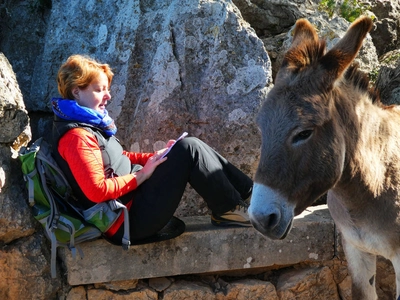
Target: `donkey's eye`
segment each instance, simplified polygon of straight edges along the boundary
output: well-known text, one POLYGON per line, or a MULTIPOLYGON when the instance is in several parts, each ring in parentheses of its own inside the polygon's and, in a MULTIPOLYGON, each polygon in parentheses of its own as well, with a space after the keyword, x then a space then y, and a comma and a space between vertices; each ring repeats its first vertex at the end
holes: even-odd
POLYGON ((304 130, 293 137, 292 143, 295 144, 299 142, 303 141, 307 139, 312 135, 313 131, 314 130, 304 130))

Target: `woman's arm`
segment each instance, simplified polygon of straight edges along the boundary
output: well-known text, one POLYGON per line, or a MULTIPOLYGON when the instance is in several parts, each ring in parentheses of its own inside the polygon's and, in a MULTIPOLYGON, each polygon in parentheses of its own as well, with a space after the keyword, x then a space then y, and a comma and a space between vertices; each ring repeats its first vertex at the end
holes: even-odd
POLYGON ((138 164, 144 166, 150 157, 154 155, 154 153, 143 153, 133 152, 123 151, 123 154, 127 156, 130 160, 132 164, 138 164))

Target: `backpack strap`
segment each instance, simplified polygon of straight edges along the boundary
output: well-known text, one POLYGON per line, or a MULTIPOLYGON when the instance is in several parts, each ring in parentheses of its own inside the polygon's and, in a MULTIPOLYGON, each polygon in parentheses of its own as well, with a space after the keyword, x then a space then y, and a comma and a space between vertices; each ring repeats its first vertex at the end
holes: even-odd
POLYGON ((122 240, 122 246, 124 250, 128 250, 129 249, 131 244, 130 240, 130 236, 129 217, 129 213, 127 207, 120 202, 116 200, 115 200, 110 203, 110 207, 114 210, 121 209, 123 209, 124 217, 124 223, 123 221, 124 227, 124 234, 122 240))
POLYGON ((37 173, 37 169, 35 168, 32 172, 23 176, 23 177, 28 184, 28 195, 29 205, 32 206, 35 204, 34 195, 34 182, 32 179, 37 173))
POLYGON ((43 189, 49 201, 50 205, 50 214, 46 220, 46 224, 45 229, 49 238, 51 242, 51 274, 54 279, 56 276, 56 263, 57 247, 58 245, 55 233, 56 228, 57 230, 58 221, 60 217, 60 213, 59 212, 58 207, 55 202, 54 198, 48 187, 46 182, 44 173, 45 171, 41 160, 36 160, 38 169, 41 174, 40 177, 43 189))
MULTIPOLYGON (((32 206, 35 204, 34 193, 35 188, 34 186, 34 182, 33 178, 38 174, 37 170, 35 167, 31 167, 32 171, 31 170, 28 174, 28 169, 23 170, 23 177, 26 182, 27 182, 28 190, 28 197, 29 205, 32 206)), ((43 137, 41 137, 33 144, 32 145, 30 149, 29 149, 25 147, 22 147, 19 153, 20 157, 25 155, 29 153, 37 153, 34 155, 37 155, 39 148, 43 141, 43 137)))
MULTIPOLYGON (((73 258, 75 259, 76 255, 77 248, 75 246, 75 228, 71 221, 61 216, 56 202, 52 193, 48 187, 45 177, 45 169, 42 161, 52 166, 52 168, 56 169, 61 176, 63 172, 55 165, 39 152, 38 151, 39 158, 41 158, 36 160, 37 164, 37 167, 40 173, 40 177, 43 189, 46 194, 50 204, 50 215, 46 219, 46 224, 45 229, 49 238, 51 242, 51 274, 54 279, 56 276, 56 264, 57 248, 59 245, 55 234, 55 230, 59 229, 69 233, 70 237, 70 240, 67 246, 71 252, 73 258), (61 220, 64 224, 60 223, 61 220)), ((63 175, 60 180, 64 182, 57 184, 62 184, 68 186, 68 182, 63 175)), ((81 258, 83 255, 81 251, 81 258)))
MULTIPOLYGON (((123 221, 124 228, 124 232, 122 240, 122 247, 125 251, 129 249, 131 244, 130 239, 130 230, 129 213, 127 207, 119 201, 117 200, 110 200, 110 207, 114 210, 122 209, 124 214, 124 223, 123 221)), ((92 133, 96 138, 98 142, 100 150, 105 152, 105 146, 107 142, 104 136, 99 132, 89 127, 81 127, 88 131, 92 133)), ((107 165, 109 166, 105 166, 105 170, 104 170, 106 174, 111 174, 112 177, 114 175, 111 165, 107 165)))
MULTIPOLYGON (((56 278, 56 265, 57 251, 56 251, 59 246, 65 246, 64 244, 60 244, 57 240, 55 232, 55 229, 50 227, 47 222, 50 218, 48 217, 39 221, 44 224, 45 232, 51 243, 51 256, 50 261, 52 278, 56 278)), ((81 258, 85 257, 84 256, 82 251, 79 247, 75 246, 75 229, 72 223, 67 219, 62 216, 60 216, 58 225, 56 229, 59 229, 69 233, 70 237, 70 242, 66 246, 71 252, 73 259, 75 259, 77 251, 78 251, 81 258), (69 225, 63 225, 63 223, 67 224, 69 225)))

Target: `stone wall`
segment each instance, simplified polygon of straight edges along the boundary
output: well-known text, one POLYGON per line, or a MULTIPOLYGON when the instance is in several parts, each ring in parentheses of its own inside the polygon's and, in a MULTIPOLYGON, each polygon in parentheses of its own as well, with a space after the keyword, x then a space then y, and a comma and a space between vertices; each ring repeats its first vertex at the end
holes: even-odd
MULTIPOLYGON (((110 64, 116 73, 112 89, 113 101, 109 108, 119 127, 119 136, 128 149, 139 151, 152 151, 163 146, 167 140, 185 131, 206 141, 251 176, 259 158, 259 136, 254 120, 259 106, 273 84, 272 80, 291 37, 291 26, 298 17, 308 17, 318 28, 320 33, 326 37, 329 45, 348 27, 348 22, 336 16, 331 20, 311 1, 281 1, 277 3, 269 1, 197 1, 193 0, 143 1, 69 1, 67 7, 63 1, 4 1, 0 5, 0 275, 0 299, 102 299, 108 298, 179 299, 177 294, 200 299, 263 299, 274 287, 278 299, 289 299, 297 295, 298 300, 312 298, 311 292, 327 298, 336 287, 336 295, 345 300, 349 279, 344 258, 340 257, 319 264, 303 263, 258 270, 253 273, 230 273, 171 277, 159 279, 105 283, 75 287, 68 286, 62 266, 56 279, 50 279, 49 246, 38 223, 33 219, 26 201, 26 191, 16 154, 19 148, 41 135, 48 136, 51 117, 48 103, 51 97, 57 96, 55 78, 58 67, 71 53, 89 54, 110 64)), ((375 15, 375 26, 359 58, 360 65, 371 75, 376 75, 378 86, 385 88, 383 102, 399 103, 399 95, 395 78, 399 72, 399 5, 397 1, 377 1, 370 2, 371 15, 375 15)), ((180 216, 207 215, 207 209, 199 197, 189 188, 176 214, 180 216)), ((390 264, 382 259, 379 263, 379 294, 382 299, 391 299, 393 292, 393 275, 390 264)))

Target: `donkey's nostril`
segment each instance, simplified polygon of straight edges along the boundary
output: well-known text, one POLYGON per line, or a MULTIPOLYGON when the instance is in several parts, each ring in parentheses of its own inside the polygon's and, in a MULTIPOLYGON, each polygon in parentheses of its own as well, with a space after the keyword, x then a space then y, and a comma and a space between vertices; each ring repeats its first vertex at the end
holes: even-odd
POLYGON ((253 192, 249 208, 248 210, 251 222, 255 229, 268 236, 275 238, 275 232, 279 232, 285 215, 287 210, 287 205, 284 197, 279 193, 273 189, 263 184, 255 183, 253 187, 253 192))
POLYGON ((253 220, 251 220, 255 222, 252 222, 255 227, 261 229, 261 231, 268 230, 272 230, 279 224, 280 220, 280 214, 278 213, 270 213, 268 214, 255 214, 253 220))
POLYGON ((279 222, 279 218, 278 214, 270 214, 272 215, 268 215, 270 216, 266 218, 266 223, 268 224, 266 224, 268 228, 274 228, 279 222))

